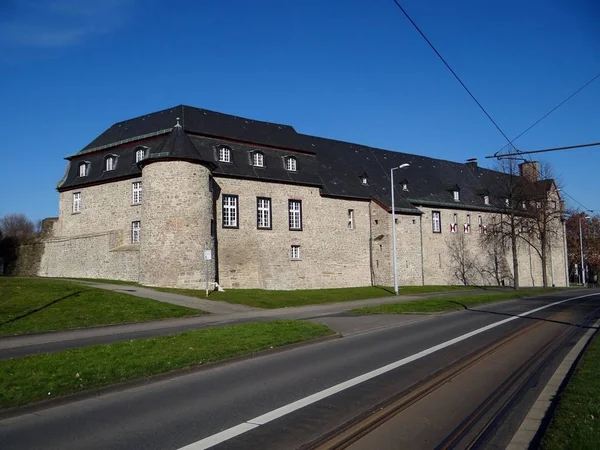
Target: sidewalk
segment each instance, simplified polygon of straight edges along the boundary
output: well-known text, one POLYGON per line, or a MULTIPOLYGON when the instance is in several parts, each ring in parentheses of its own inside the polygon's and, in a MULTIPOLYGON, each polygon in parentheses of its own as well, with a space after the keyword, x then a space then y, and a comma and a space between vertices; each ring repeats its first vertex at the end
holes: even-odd
POLYGON ((238 312, 252 311, 257 309, 245 305, 235 304, 225 302, 201 299, 200 298, 178 294, 159 291, 139 286, 101 283, 78 280, 67 280, 74 283, 87 285, 96 288, 125 293, 131 295, 155 300, 176 305, 204 311, 213 314, 228 314, 238 312))
POLYGON ((304 320, 342 314, 349 310, 366 306, 373 306, 391 303, 405 302, 464 293, 477 292, 473 290, 386 297, 335 303, 273 309, 258 309, 240 305, 234 305, 223 302, 208 301, 174 294, 159 292, 133 286, 90 283, 90 285, 140 296, 147 291, 164 301, 181 301, 179 297, 212 303, 244 310, 218 315, 211 315, 146 322, 112 325, 24 335, 0 337, 0 359, 20 357, 35 353, 60 351, 65 349, 85 347, 90 345, 110 343, 125 340, 152 337, 217 326, 248 322, 255 322, 282 319, 295 319, 304 320))

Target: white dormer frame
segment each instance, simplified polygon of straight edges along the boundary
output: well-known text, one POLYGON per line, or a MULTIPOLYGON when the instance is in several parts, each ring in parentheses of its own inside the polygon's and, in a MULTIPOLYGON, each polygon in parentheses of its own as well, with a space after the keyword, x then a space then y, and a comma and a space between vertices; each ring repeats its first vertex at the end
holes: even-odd
POLYGON ((112 154, 105 156, 104 165, 104 170, 107 171, 111 171, 115 170, 117 163, 117 155, 113 154, 112 154))
POLYGON ((455 189, 454 191, 453 189, 453 200, 457 202, 460 201, 460 195, 459 191, 455 189))
POLYGON ((258 151, 253 151, 252 154, 252 165, 255 167, 265 167, 264 160, 264 155, 262 152, 258 151))
POLYGON ((231 163, 231 148, 227 147, 229 146, 222 146, 218 147, 217 152, 218 161, 220 162, 231 163))
POLYGON ((292 156, 289 156, 285 157, 285 166, 286 170, 292 172, 296 172, 297 170, 297 158, 296 158, 292 156))
POLYGON ((490 205, 490 199, 489 195, 484 195, 483 200, 484 201, 484 205, 490 205))
POLYGON ((141 161, 146 158, 146 153, 149 147, 143 146, 137 146, 134 151, 134 155, 135 163, 137 163, 141 161))
POLYGON ((365 172, 359 176, 362 185, 367 186, 368 184, 368 174, 365 172))
POLYGON ((80 163, 79 162, 78 171, 78 177, 84 177, 88 176, 89 172, 90 163, 88 161, 84 161, 80 163))

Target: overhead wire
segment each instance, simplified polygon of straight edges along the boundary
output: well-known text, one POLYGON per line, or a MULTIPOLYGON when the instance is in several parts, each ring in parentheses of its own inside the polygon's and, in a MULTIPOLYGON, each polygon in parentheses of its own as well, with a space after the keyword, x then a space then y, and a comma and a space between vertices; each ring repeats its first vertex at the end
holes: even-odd
POLYGON ((473 94, 436 48, 420 28, 401 5, 398 0, 393 0, 396 5, 431 48, 468 94, 486 116, 507 141, 509 146, 515 147, 514 146, 509 138, 473 94))

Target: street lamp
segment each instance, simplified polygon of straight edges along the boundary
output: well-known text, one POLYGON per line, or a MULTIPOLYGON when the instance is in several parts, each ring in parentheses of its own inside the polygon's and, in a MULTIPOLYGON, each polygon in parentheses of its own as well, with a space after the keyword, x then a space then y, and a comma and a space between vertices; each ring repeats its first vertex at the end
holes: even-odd
MULTIPOLYGON (((583 246, 582 237, 582 226, 581 221, 582 217, 580 215, 579 220, 579 227, 580 241, 581 263, 581 270, 582 278, 581 276, 582 284, 584 286, 586 281, 585 277, 584 258, 583 246)), ((584 216, 585 219, 590 219, 590 216, 584 216)))
POLYGON ((399 166, 395 167, 390 170, 391 176, 391 188, 392 210, 392 228, 393 250, 393 260, 394 282, 394 287, 395 295, 397 296, 399 292, 398 284, 397 263, 397 247, 396 238, 395 215, 395 200, 394 193, 395 189, 394 182, 394 170, 409 167, 410 164, 404 163, 399 166))

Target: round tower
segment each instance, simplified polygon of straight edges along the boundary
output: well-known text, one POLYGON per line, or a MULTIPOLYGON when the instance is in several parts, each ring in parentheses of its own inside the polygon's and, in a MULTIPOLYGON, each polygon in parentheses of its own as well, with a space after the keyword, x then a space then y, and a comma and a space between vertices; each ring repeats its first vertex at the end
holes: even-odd
POLYGON ((144 285, 204 289, 207 282, 206 272, 208 267, 208 277, 209 287, 213 289, 215 256, 213 240, 211 233, 211 221, 214 217, 212 192, 209 187, 210 179, 210 170, 201 163, 187 160, 159 159, 147 161, 143 166, 142 173, 143 196, 141 220, 140 247, 140 283, 144 285), (212 259, 205 261, 205 253, 209 249, 212 259))

